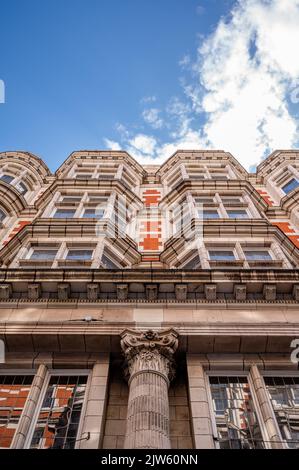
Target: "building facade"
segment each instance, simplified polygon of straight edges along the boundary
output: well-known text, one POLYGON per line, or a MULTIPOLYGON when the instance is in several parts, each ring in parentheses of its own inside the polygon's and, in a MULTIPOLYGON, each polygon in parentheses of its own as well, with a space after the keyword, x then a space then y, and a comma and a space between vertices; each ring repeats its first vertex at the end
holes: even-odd
POLYGON ((299 151, 275 151, 257 167, 256 173, 248 173, 231 154, 223 151, 178 151, 161 166, 142 166, 127 153, 120 151, 80 151, 72 153, 53 175, 39 157, 25 152, 0 153, 0 338, 5 346, 5 357, 0 366, 0 448, 91 448, 214 449, 299 448, 299 375, 296 349, 299 345, 299 151))

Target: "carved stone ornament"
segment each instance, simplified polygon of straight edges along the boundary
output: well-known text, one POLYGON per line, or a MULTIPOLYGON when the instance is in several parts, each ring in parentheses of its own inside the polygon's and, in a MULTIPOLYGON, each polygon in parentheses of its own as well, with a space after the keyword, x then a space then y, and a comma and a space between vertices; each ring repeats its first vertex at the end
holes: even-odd
POLYGON ((144 332, 125 330, 121 335, 121 347, 126 360, 127 369, 125 372, 131 381, 134 375, 143 371, 150 371, 158 373, 162 375, 169 381, 174 377, 175 372, 173 356, 178 346, 178 333, 173 330, 168 330, 160 332, 155 332, 151 330, 144 332))

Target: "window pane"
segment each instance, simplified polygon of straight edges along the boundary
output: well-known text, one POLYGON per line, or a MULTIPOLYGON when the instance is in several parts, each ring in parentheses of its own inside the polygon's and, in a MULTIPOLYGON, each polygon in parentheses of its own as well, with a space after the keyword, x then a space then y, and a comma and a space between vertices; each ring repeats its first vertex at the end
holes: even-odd
POLYGON ((269 252, 266 250, 257 251, 253 250, 247 251, 248 250, 244 251, 247 260, 251 260, 253 261, 258 260, 256 261, 268 260, 272 260, 272 258, 269 252))
POLYGON ((25 194, 28 190, 24 183, 20 182, 16 185, 16 189, 22 194, 25 194))
POLYGON ((83 214, 83 218, 94 218, 99 219, 103 218, 104 214, 104 209, 85 209, 84 213, 83 214))
POLYGON ((287 184, 282 187, 282 190, 287 194, 299 186, 299 182, 294 178, 292 178, 287 184))
POLYGON ((240 218, 244 219, 248 218, 248 215, 246 211, 241 209, 239 210, 227 210, 227 211, 229 218, 240 218))
POLYGON ((200 267, 200 259, 198 255, 195 256, 185 264, 181 267, 184 269, 199 269, 200 267))
POLYGON ((72 249, 68 251, 66 259, 69 260, 90 260, 92 256, 93 252, 93 250, 74 250, 72 249))
POLYGON ((0 179, 9 184, 10 183, 14 180, 14 177, 13 177, 9 175, 2 175, 0 178, 0 179))
MULTIPOLYGON (((216 210, 203 210, 203 219, 218 219, 219 217, 218 211, 216 210)), ((201 215, 199 212, 199 216, 201 215)))
POLYGON ((53 260, 55 257, 57 253, 57 250, 50 250, 38 249, 34 249, 34 250, 30 258, 30 259, 35 260, 53 260))
POLYGON ((38 417, 30 447, 42 449, 70 449, 75 447, 78 428, 85 393, 87 378, 86 376, 74 376, 70 377, 64 376, 52 376, 51 380, 45 393, 44 399, 38 417))
POLYGON ((74 216, 75 212, 75 210, 69 209, 57 209, 57 210, 54 215, 55 218, 72 218, 74 216))
POLYGON ((298 377, 264 377, 265 382, 276 418, 283 439, 287 444, 289 448, 299 449, 299 382, 298 377))
POLYGON ((2 375, 0 378, 0 448, 10 448, 19 420, 26 402, 31 386, 33 380, 33 376, 13 376, 15 375, 6 376, 2 375))
POLYGON ((233 251, 217 251, 209 250, 209 256, 211 260, 220 261, 224 261, 229 260, 227 261, 234 260, 235 260, 235 257, 233 251))
POLYGON ((5 219, 7 215, 6 214, 3 210, 0 209, 0 222, 1 222, 5 219))
POLYGON ((263 448, 264 445, 249 386, 245 377, 218 377, 218 383, 215 376, 210 379, 210 384, 214 411, 220 448, 229 449, 246 449, 263 448))
POLYGON ((110 269, 120 269, 118 265, 115 263, 109 258, 104 254, 102 256, 101 265, 103 268, 110 269))

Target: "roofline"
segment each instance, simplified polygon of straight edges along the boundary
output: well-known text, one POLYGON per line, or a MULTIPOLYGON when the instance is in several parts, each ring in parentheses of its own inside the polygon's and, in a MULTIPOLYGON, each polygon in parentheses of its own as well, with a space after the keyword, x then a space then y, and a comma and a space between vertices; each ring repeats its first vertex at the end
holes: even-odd
POLYGON ((32 159, 36 160, 37 163, 43 167, 47 174, 47 176, 52 176, 52 174, 46 163, 45 163, 43 159, 36 155, 30 152, 21 150, 9 150, 1 152, 0 153, 0 159, 4 158, 15 157, 17 158, 17 155, 14 154, 22 154, 27 156, 32 159))

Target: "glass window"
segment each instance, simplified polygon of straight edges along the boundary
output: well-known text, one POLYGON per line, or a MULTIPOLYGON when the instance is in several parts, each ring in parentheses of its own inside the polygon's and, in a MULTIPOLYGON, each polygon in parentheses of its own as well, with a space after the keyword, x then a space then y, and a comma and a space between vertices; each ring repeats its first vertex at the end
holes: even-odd
MULTIPOLYGON (((210 210, 203 210, 203 219, 218 219, 219 217, 218 211, 216 210, 212 210, 208 209, 210 210)), ((199 214, 200 216, 200 213, 199 214)))
POLYGON ((3 181, 9 184, 14 180, 14 177, 13 177, 9 175, 2 175, 0 178, 3 181))
POLYGON ((21 375, 17 376, 15 375, 1 375, 0 378, 0 448, 9 448, 11 444, 17 427, 30 390, 33 379, 33 376, 21 375))
POLYGON ((265 384, 268 391, 277 422, 281 432, 282 438, 287 444, 289 448, 299 449, 299 377, 264 377, 265 384))
POLYGON ((235 209, 231 210, 227 210, 227 215, 228 213, 229 218, 234 219, 234 218, 243 219, 247 219, 248 217, 247 211, 242 209, 235 209))
POLYGON ((214 414, 216 422, 219 447, 225 449, 252 449, 264 447, 263 441, 249 385, 245 377, 210 377, 210 383, 213 407, 214 414))
POLYGON ((90 260, 92 256, 93 252, 93 250, 75 249, 69 249, 67 255, 66 259, 69 260, 90 260))
POLYGON ((6 218, 7 214, 1 209, 0 210, 0 222, 1 222, 6 218))
POLYGON ((57 249, 34 249, 30 257, 31 260, 54 260, 55 257, 57 253, 57 249))
POLYGON ((118 265, 111 260, 105 253, 103 253, 101 263, 101 267, 105 268, 106 269, 120 269, 118 265))
POLYGON ((20 182, 15 186, 18 191, 22 194, 23 194, 23 195, 27 193, 28 189, 27 188, 23 182, 20 182))
POLYGON ((71 209, 57 209, 54 215, 54 218, 73 218, 74 214, 75 214, 75 210, 71 209))
POLYGON ((83 218, 94 218, 99 219, 103 218, 104 214, 104 209, 85 209, 84 213, 83 214, 83 218))
POLYGON ((184 269, 199 269, 201 265, 199 256, 197 255, 190 259, 192 260, 186 261, 188 262, 181 267, 184 269))
POLYGON ((225 251, 219 250, 220 251, 209 250, 209 254, 210 260, 215 261, 233 261, 235 260, 235 256, 233 251, 229 250, 225 251))
POLYGON ((292 191, 299 186, 299 182, 294 178, 292 178, 289 182, 282 187, 282 190, 287 194, 292 191))
POLYGON ((245 256, 248 261, 263 261, 272 260, 272 258, 268 250, 244 250, 245 256))
POLYGON ((87 380, 87 376, 52 376, 48 385, 38 417, 30 447, 41 449, 71 449, 75 447, 79 423, 85 394, 87 380))

